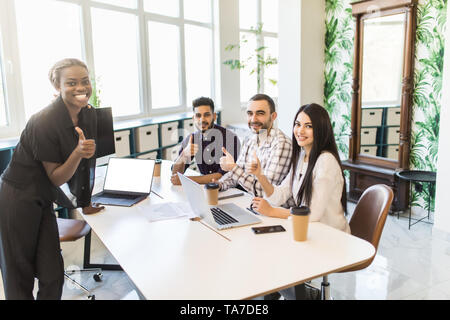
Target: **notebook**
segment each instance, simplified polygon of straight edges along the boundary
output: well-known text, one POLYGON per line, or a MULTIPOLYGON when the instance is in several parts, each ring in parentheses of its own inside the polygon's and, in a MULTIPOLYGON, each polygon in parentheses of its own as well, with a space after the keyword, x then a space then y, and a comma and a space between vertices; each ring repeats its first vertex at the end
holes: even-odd
POLYGON ((179 172, 178 175, 189 204, 194 213, 201 217, 211 226, 219 230, 236 227, 244 226, 258 223, 262 221, 253 214, 232 203, 214 206, 209 206, 203 186, 186 177, 179 172))
POLYGON ((144 199, 150 194, 155 160, 147 159, 121 158, 110 158, 109 160, 103 187, 103 191, 92 196, 91 202, 105 205, 130 206, 144 199))

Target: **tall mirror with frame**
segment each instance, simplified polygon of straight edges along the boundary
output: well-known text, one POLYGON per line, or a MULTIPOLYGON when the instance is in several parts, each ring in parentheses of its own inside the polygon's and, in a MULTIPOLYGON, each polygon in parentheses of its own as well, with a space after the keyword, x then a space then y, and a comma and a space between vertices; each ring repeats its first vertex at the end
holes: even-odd
POLYGON ((407 169, 409 165, 411 108, 412 103, 414 56, 417 0, 365 0, 352 3, 352 13, 356 20, 355 37, 351 131, 348 160, 343 162, 344 169, 350 171, 349 200, 356 202, 364 190, 374 184, 383 183, 392 187, 395 195, 392 211, 401 211, 406 209, 408 201, 408 191, 405 185, 396 179, 395 171, 407 169))

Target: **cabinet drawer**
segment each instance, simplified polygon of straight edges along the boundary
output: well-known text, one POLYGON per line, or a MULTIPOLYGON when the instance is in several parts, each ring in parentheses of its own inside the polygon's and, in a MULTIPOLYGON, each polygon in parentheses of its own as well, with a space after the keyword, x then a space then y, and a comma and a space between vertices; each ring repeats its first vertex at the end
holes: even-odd
POLYGON ((162 143, 161 147, 172 145, 178 143, 179 139, 178 128, 178 121, 173 121, 175 122, 163 123, 161 126, 161 143, 162 143))
POLYGON ((383 109, 375 108, 373 109, 363 109, 362 112, 361 126, 380 126, 382 123, 382 115, 383 109))
POLYGON ((377 146, 361 146, 360 153, 366 155, 376 156, 377 150, 377 146))
POLYGON ((175 146, 163 149, 163 159, 173 161, 177 159, 179 151, 181 147, 181 145, 177 145, 175 146))
POLYGON ((361 128, 361 145, 371 145, 376 144, 376 140, 377 128, 361 128))
POLYGON ((387 114, 386 125, 396 125, 400 126, 400 121, 401 117, 400 107, 395 107, 397 108, 388 108, 387 110, 387 114))
POLYGON ((387 158, 395 160, 399 160, 398 159, 399 146, 388 146, 387 149, 387 158))
POLYGON ((136 151, 139 152, 144 152, 150 150, 156 149, 159 147, 158 142, 158 125, 149 125, 151 126, 146 126, 137 128, 135 129, 136 137, 136 151))
POLYGON ((192 119, 185 119, 187 120, 183 120, 183 138, 184 138, 191 134, 195 132, 195 128, 194 123, 192 119))
POLYGON ((130 154, 130 144, 129 139, 130 131, 128 130, 123 130, 125 131, 120 131, 114 132, 115 146, 116 156, 119 157, 129 156, 130 154))
POLYGON ((391 127, 387 128, 387 144, 399 144, 399 137, 400 127, 391 127))
POLYGON ((158 155, 157 151, 152 151, 154 152, 151 152, 137 156, 137 158, 142 159, 157 159, 157 155, 158 155))

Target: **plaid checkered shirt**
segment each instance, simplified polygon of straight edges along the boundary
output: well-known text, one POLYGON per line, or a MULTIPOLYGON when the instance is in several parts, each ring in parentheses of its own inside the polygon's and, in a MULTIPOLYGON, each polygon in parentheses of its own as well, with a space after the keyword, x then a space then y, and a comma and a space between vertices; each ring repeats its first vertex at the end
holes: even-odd
POLYGON ((267 177, 268 181, 274 185, 278 185, 282 182, 289 172, 290 168, 292 152, 292 141, 279 129, 272 128, 267 136, 267 131, 257 134, 253 134, 249 136, 244 140, 235 168, 224 175, 219 181, 222 190, 226 190, 239 184, 248 192, 256 196, 262 197, 264 193, 261 184, 254 175, 245 172, 245 165, 255 160, 253 158, 254 150, 260 162, 263 174, 267 177))

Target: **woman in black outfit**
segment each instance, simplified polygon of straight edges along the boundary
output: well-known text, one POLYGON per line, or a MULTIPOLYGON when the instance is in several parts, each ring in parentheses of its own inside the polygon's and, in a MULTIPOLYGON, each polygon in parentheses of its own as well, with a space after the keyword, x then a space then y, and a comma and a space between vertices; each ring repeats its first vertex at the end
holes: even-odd
POLYGON ((69 208, 82 207, 84 213, 94 213, 103 209, 91 206, 91 195, 95 176, 96 124, 96 112, 87 104, 92 92, 88 69, 84 63, 76 59, 65 59, 56 63, 50 71, 49 78, 59 95, 51 104, 31 117, 22 133, 9 165, 1 177, 0 188, 0 263, 6 299, 33 299, 34 278, 39 279, 39 289, 36 299, 61 299, 64 280, 64 266, 61 254, 56 218, 53 208, 53 203, 69 208), (67 182, 73 199, 69 200, 59 187, 67 182))

